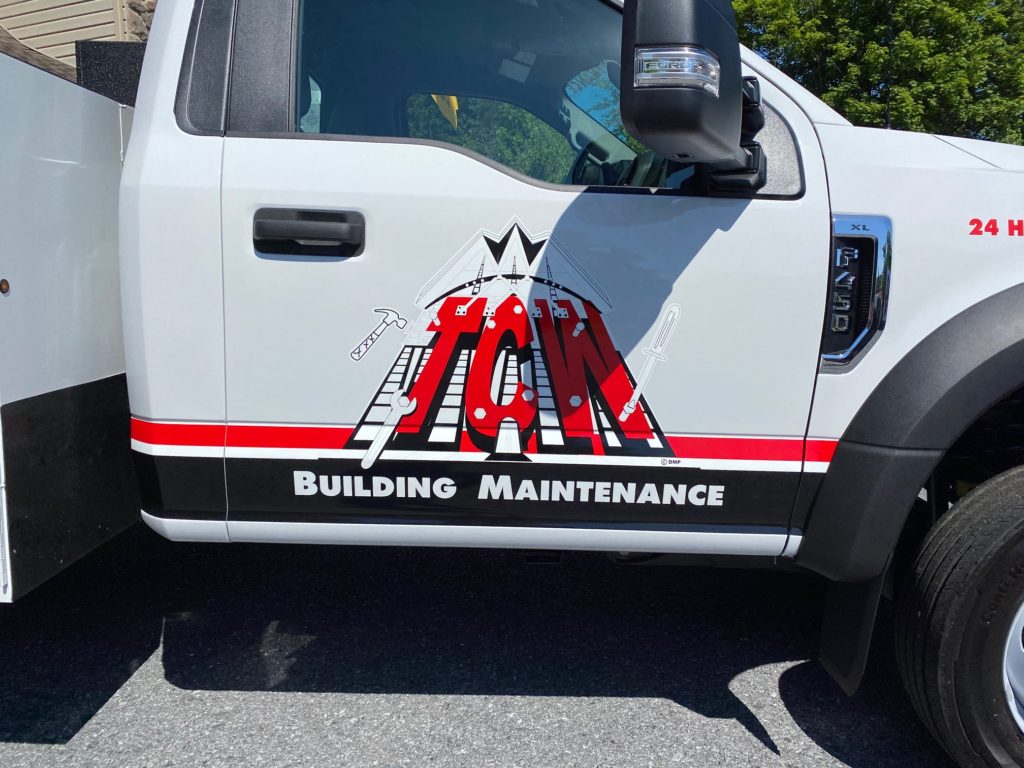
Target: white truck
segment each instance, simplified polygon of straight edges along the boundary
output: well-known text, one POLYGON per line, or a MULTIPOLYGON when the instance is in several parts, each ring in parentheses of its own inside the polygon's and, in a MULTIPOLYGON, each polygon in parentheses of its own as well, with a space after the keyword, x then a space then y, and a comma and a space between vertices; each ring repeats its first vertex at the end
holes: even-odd
POLYGON ((897 640, 904 681, 920 715, 961 766, 1024 766, 1024 147, 855 127, 784 74, 739 44, 728 0, 376 0, 200 0, 159 4, 132 113, 14 61, 0 61, 4 114, 3 195, 7 243, 0 257, 0 337, 12 366, 0 367, 6 498, 3 599, 10 600, 123 525, 133 489, 124 465, 130 432, 144 522, 171 540, 567 549, 725 556, 768 567, 784 562, 830 580, 820 658, 847 692, 855 691, 864 670, 879 600, 887 590, 900 600, 897 640), (51 112, 12 112, 10 105, 42 95, 51 112), (103 136, 93 157, 81 134, 103 136), (35 540, 57 529, 42 557, 35 540))

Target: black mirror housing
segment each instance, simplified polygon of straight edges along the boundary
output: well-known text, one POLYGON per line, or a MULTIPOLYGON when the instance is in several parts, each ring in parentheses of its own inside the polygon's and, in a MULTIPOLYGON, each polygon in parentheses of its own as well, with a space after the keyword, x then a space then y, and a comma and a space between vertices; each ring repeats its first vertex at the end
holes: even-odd
POLYGON ((625 0, 623 11, 621 110, 623 123, 629 133, 658 154, 677 161, 707 164, 713 171, 739 171, 750 166, 751 156, 741 145, 744 102, 739 40, 731 0, 625 0), (695 85, 703 76, 691 76, 695 66, 711 74, 695 85), (715 60, 719 71, 713 73, 715 60))

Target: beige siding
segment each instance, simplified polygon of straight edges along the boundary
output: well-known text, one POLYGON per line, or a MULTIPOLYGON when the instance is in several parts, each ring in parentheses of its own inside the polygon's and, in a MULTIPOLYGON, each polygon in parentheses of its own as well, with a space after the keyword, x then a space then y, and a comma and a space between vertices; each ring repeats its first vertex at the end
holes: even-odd
POLYGON ((74 66, 74 41, 79 40, 115 40, 124 38, 125 26, 125 0, 0 0, 0 25, 23 43, 38 51, 74 66))

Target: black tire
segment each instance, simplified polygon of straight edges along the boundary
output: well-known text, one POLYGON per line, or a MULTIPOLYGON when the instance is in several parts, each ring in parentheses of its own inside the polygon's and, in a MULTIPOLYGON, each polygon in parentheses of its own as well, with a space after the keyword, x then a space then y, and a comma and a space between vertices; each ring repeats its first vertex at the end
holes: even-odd
POLYGON ((1024 599, 1024 467, 1015 468, 986 481, 956 503, 929 533, 899 596, 896 627, 896 650, 903 681, 917 712, 936 738, 960 766, 973 768, 985 766, 1024 766, 1024 734, 1017 725, 1004 690, 1003 656, 1010 627, 1024 599))

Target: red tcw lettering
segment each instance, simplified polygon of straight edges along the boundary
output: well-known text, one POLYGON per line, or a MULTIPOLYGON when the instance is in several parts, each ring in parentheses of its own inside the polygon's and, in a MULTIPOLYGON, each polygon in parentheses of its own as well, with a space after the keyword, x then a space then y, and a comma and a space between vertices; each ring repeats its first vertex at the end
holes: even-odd
MULTIPOLYGON (((524 396, 528 389, 517 377, 517 388, 509 401, 503 404, 492 399, 492 381, 497 376, 500 380, 504 378, 504 371, 495 369, 499 362, 502 368, 507 367, 506 358, 498 354, 503 351, 512 356, 517 369, 528 354, 533 337, 526 309, 520 299, 512 295, 498 306, 493 317, 486 319, 469 371, 466 392, 466 414, 469 425, 477 432, 490 439, 487 445, 477 445, 483 450, 491 450, 501 424, 507 419, 514 420, 522 437, 536 417, 536 397, 527 400, 524 396)), ((504 399, 499 389, 498 401, 504 399)))
POLYGON ((970 235, 973 236, 979 236, 983 235, 983 229, 984 223, 979 219, 975 218, 970 221, 971 230, 970 235))
MULTIPOLYGON (((598 384, 599 391, 609 410, 608 418, 616 420, 633 394, 633 386, 603 324, 600 314, 592 305, 587 305, 587 324, 582 323, 571 301, 557 301, 557 306, 567 314, 564 318, 553 319, 547 301, 539 299, 534 302, 540 313, 536 321, 542 339, 557 405, 567 437, 573 438, 593 436, 593 422, 588 375, 598 384)), ((648 439, 654 436, 642 409, 639 405, 624 421, 618 423, 626 437, 632 439, 648 439)))
POLYGON ((438 333, 430 356, 407 396, 416 402, 416 409, 399 422, 397 431, 407 433, 420 431, 428 414, 433 412, 434 400, 442 394, 440 386, 449 365, 455 363, 455 351, 458 347, 463 334, 474 334, 479 331, 486 300, 461 297, 450 297, 445 299, 438 311, 436 319, 431 322, 427 329, 438 333))
POLYGON ((993 236, 998 236, 1000 232, 999 224, 996 219, 991 219, 985 227, 985 231, 989 234, 993 236))
POLYGON ((1009 220, 1009 236, 1014 237, 1024 237, 1024 219, 1009 220))

